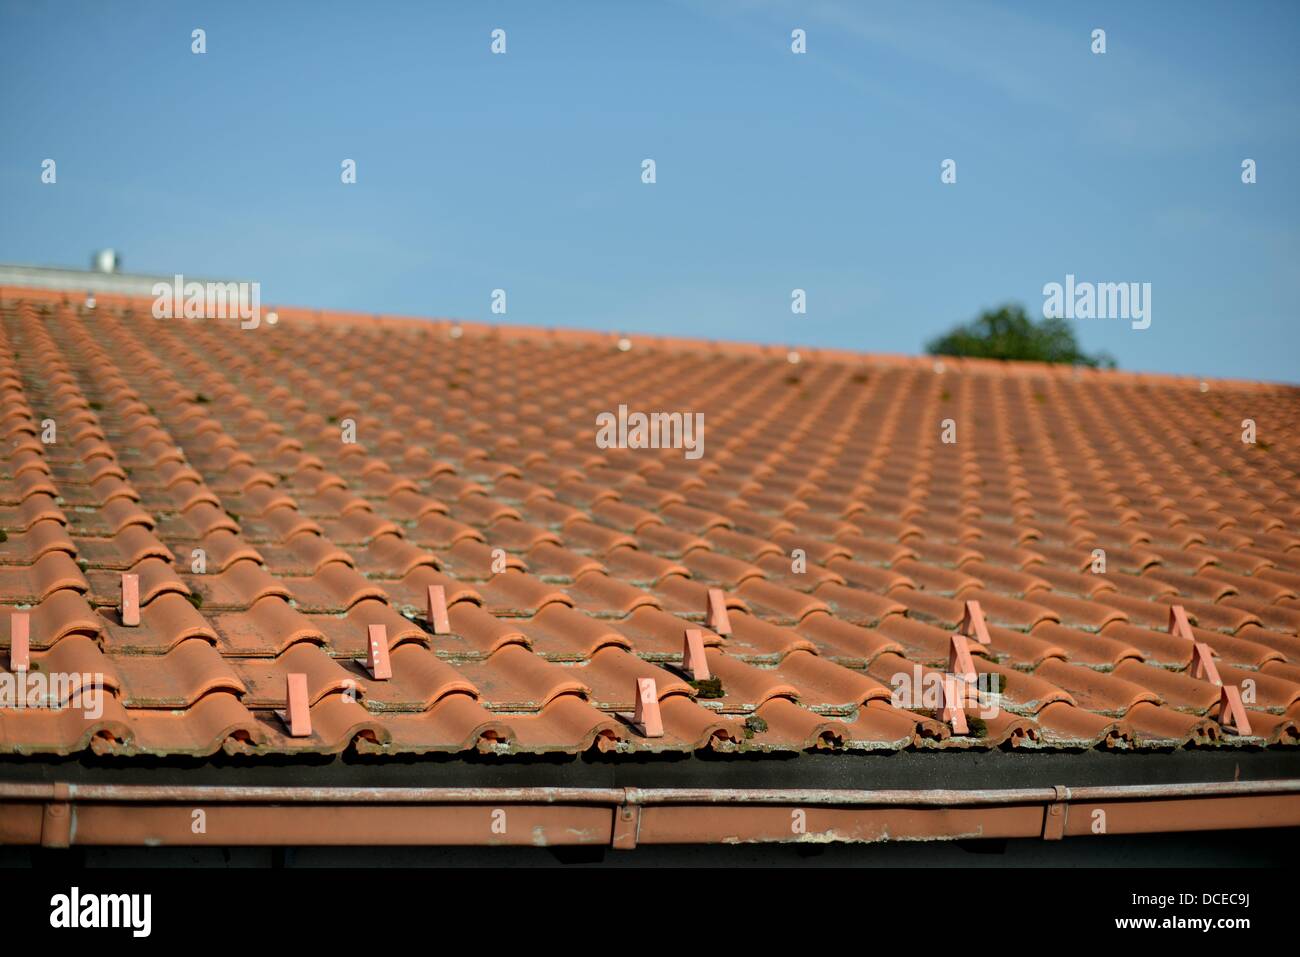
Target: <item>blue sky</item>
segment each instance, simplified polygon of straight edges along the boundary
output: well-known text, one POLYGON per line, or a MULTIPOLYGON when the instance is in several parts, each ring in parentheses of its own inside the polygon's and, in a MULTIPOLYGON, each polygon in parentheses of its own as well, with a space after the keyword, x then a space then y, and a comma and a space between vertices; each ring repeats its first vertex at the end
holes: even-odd
POLYGON ((1297 381, 1300 268, 1300 3, 619 3, 0 3, 0 18, 0 261, 83 267, 96 247, 117 247, 128 271, 259 280, 264 301, 381 312, 488 319, 492 289, 507 290, 507 322, 919 353, 927 339, 989 306, 1017 300, 1038 315, 1048 281, 1151 282, 1152 327, 1138 332, 1123 320, 1076 320, 1083 347, 1110 351, 1124 368, 1297 381), (807 290, 808 314, 791 314, 791 289, 807 290), (41 161, 56 158, 58 184, 40 183, 41 161), (791 29, 807 30, 807 54, 790 52, 791 29), (489 52, 492 29, 506 29, 507 54, 489 52), (1258 162, 1258 183, 1241 184, 1242 159, 1258 162), (340 183, 340 163, 357 160, 357 184, 340 183), (207 54, 191 54, 192 29, 206 30, 207 54), (957 183, 940 183, 940 163, 957 160, 957 183), (1106 30, 1107 53, 1090 52, 1092 29, 1106 30), (656 160, 657 183, 641 183, 642 159, 656 160))

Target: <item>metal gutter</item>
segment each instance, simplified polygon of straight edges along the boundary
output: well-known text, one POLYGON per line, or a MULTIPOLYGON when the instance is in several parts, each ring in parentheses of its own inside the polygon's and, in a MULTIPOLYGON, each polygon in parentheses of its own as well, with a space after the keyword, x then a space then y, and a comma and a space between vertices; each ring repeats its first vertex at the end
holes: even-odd
POLYGON ((1292 793, 1300 794, 1300 779, 1096 787, 1069 787, 980 789, 736 789, 714 788, 585 788, 551 787, 502 788, 470 787, 411 788, 99 785, 95 784, 24 784, 0 783, 0 800, 57 798, 115 802, 308 803, 457 804, 461 803, 636 804, 745 804, 879 806, 920 805, 958 806, 1056 801, 1086 801, 1292 793))
POLYGON ((162 786, 47 783, 0 784, 0 843, 66 847, 76 845, 605 845, 628 850, 641 844, 927 840, 992 837, 1040 837, 1048 841, 1074 836, 1300 826, 1300 779, 1126 786, 977 789, 895 789, 887 790, 662 788, 427 788, 162 786))

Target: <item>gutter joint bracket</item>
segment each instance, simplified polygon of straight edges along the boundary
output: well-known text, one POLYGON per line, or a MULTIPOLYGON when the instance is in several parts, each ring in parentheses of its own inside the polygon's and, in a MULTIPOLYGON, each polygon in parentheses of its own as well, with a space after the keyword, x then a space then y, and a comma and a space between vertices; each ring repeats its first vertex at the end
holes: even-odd
POLYGON ((1058 785, 1053 787, 1056 799, 1045 806, 1044 819, 1042 837, 1044 841, 1058 841, 1063 839, 1068 818, 1068 803, 1070 799, 1070 789, 1065 786, 1058 785))

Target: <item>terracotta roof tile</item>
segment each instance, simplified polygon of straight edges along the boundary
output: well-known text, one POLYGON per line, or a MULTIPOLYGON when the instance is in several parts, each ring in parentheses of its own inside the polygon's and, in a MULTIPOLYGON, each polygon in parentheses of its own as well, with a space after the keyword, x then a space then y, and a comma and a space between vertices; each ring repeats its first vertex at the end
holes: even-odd
POLYGON ((116 609, 100 609, 100 623, 106 650, 123 653, 165 653, 182 641, 192 638, 200 638, 215 643, 218 634, 210 621, 197 611, 186 597, 174 592, 169 592, 159 596, 141 608, 139 625, 125 626, 116 609))
POLYGON ((528 643, 537 654, 551 661, 586 661, 604 647, 613 646, 631 650, 632 641, 608 622, 598 619, 559 603, 545 605, 531 620, 519 622, 520 628, 528 638, 528 643))
POLYGON ((12 604, 39 604, 52 595, 62 590, 70 590, 85 594, 89 593, 90 585, 73 559, 61 551, 53 551, 42 556, 29 566, 0 566, 0 602, 12 604))
POLYGON ((8 531, 0 543, 0 565, 10 565, 24 567, 32 565, 39 559, 53 552, 61 552, 76 556, 78 549, 60 521, 48 520, 39 522, 24 531, 8 531))
MULTIPOLYGON (((292 620, 298 625, 286 632, 289 644, 296 640, 319 641, 318 636, 323 636, 324 646, 332 656, 342 658, 364 658, 369 625, 384 625, 390 650, 404 643, 416 642, 427 646, 432 637, 415 622, 403 616, 379 599, 366 598, 353 605, 342 615, 327 613, 302 614, 298 609, 289 609, 296 617, 292 620)), ((275 599, 266 599, 267 604, 275 599)), ((268 604, 261 607, 275 607, 268 604)), ((283 650, 283 644, 277 651, 283 650)))
POLYGON ((248 691, 231 666, 209 642, 201 638, 189 638, 180 642, 161 656, 147 656, 136 654, 116 654, 113 659, 116 671, 121 675, 122 699, 125 707, 142 709, 159 708, 184 709, 193 705, 205 695, 219 690, 242 696, 248 691))
POLYGON ((0 338, 17 344, 0 369, 0 665, 8 665, 14 612, 29 614, 30 657, 43 668, 102 674, 108 695, 103 715, 0 707, 0 751, 142 755, 479 752, 893 750, 918 747, 1163 748, 1200 744, 1300 746, 1300 536, 1295 457, 1286 444, 1300 417, 1295 389, 1227 383, 1208 394, 1267 397, 1273 460, 1237 462, 1230 480, 1217 464, 1241 451, 1188 380, 954 360, 939 383, 931 363, 815 351, 793 368, 782 350, 642 337, 624 354, 608 336, 475 327, 447 351, 449 325, 287 310, 274 333, 245 335, 217 322, 140 326, 111 300, 90 316, 51 298, 47 314, 6 294, 0 305, 0 338), (980 603, 990 642, 968 641, 977 677, 997 676, 999 711, 959 735, 930 708, 897 708, 893 680, 943 674, 968 601, 980 603), (672 449, 598 449, 591 423, 597 411, 628 407, 701 410, 711 430, 703 459, 672 449), (1191 669, 1196 642, 1209 646, 1222 681, 1248 687, 1252 736, 1225 735, 1215 715, 1220 692, 1191 669), (944 402, 993 426, 969 445, 943 446, 929 427, 944 402), (307 676, 311 735, 294 737, 281 719, 289 673, 307 676), (654 678, 664 735, 650 738, 631 722, 637 678, 654 678), (375 681, 365 667, 369 625, 383 625, 393 677, 375 681), (682 668, 686 631, 700 630, 711 680, 693 682, 682 668), (118 611, 122 573, 139 576, 140 624, 124 625, 118 611), (710 589, 723 591, 730 631, 707 628, 710 589), (426 619, 429 586, 445 589, 447 628, 426 619), (1144 420, 1126 413, 1135 382, 1148 391, 1144 420), (1025 420, 1014 416, 1038 381, 1051 383, 1025 420), (64 442, 44 446, 38 423, 57 417, 64 442), (1185 609, 1191 636, 1168 631, 1173 604, 1185 609), (339 421, 355 420, 358 443, 340 441, 339 421), (433 377, 458 386, 453 393, 421 387, 433 377))

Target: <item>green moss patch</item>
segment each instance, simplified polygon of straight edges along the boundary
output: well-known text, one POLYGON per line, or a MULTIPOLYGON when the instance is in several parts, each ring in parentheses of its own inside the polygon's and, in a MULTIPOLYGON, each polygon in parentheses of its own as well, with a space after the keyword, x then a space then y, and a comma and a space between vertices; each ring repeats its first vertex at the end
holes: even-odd
POLYGON ((720 678, 715 676, 701 680, 692 680, 688 683, 697 693, 697 697, 703 699, 717 699, 725 696, 720 678))

